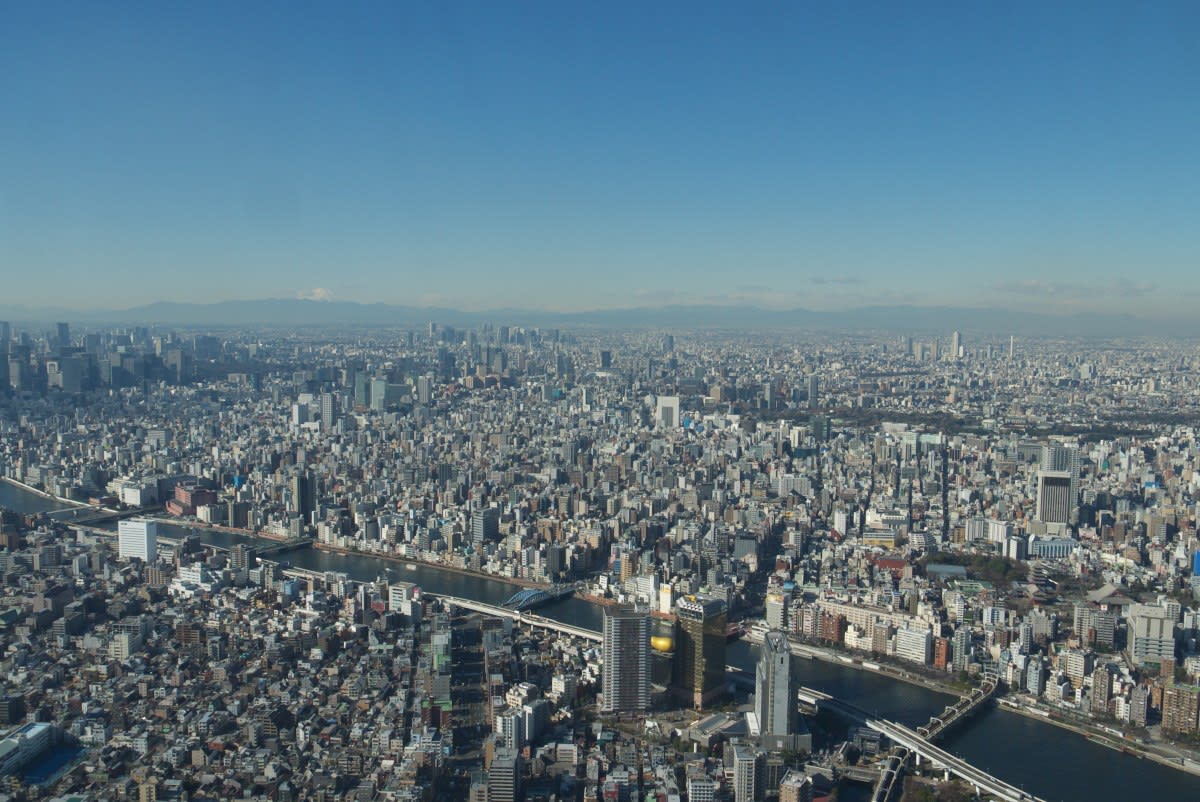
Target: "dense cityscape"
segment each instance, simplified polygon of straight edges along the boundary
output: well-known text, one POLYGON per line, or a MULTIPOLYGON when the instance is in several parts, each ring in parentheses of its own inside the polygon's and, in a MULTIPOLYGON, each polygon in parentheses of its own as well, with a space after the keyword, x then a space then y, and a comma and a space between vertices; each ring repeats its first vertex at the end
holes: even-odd
POLYGON ((3 571, 0 799, 25 800, 601 800, 1045 799, 1106 797, 1116 786, 1064 789, 1020 764, 982 765, 962 744, 1001 720, 1047 729, 1143 788, 1200 789, 1200 440, 1200 351, 1172 340, 1076 340, 970 333, 556 329, 494 324, 454 327, 433 322, 410 328, 201 329, 0 324, 0 561, 3 571), (923 700, 905 710, 855 690, 864 680, 923 700))

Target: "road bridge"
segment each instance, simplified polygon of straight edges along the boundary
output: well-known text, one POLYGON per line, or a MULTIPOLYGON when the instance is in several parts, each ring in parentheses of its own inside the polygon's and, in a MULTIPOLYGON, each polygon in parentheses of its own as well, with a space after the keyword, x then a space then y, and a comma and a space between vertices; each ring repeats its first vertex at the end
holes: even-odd
POLYGON ((45 514, 58 522, 73 526, 94 527, 98 524, 118 520, 147 515, 151 513, 161 511, 161 505, 155 505, 122 510, 117 510, 101 507, 90 506, 69 508, 51 511, 45 514))
MULTIPOLYGON (((865 725, 882 734, 909 753, 918 763, 923 759, 970 784, 978 794, 987 794, 1004 802, 1041 802, 1035 796, 994 777, 931 743, 917 731, 898 723, 877 719, 868 719, 865 725)), ((893 758, 899 758, 903 764, 908 757, 894 753, 893 758)))
POLYGON ((257 557, 262 558, 269 558, 301 548, 310 546, 313 542, 312 538, 306 537, 298 537, 271 543, 267 546, 257 542, 253 546, 257 557))
POLYGON ((531 613, 513 610, 501 606, 484 603, 469 599, 436 593, 425 592, 425 595, 434 597, 459 607, 495 617, 507 618, 521 625, 554 631, 597 642, 602 642, 603 638, 602 634, 593 630, 578 627, 531 613))

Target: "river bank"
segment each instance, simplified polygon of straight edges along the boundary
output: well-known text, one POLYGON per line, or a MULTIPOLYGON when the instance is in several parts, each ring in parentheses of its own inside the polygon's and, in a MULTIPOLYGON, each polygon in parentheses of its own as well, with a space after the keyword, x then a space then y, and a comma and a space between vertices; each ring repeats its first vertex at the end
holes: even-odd
MULTIPOLYGON (((867 660, 862 660, 840 652, 803 643, 789 641, 792 647, 793 654, 876 674, 912 685, 929 689, 957 698, 963 695, 962 689, 943 681, 909 673, 895 667, 867 660)), ((749 630, 741 637, 748 642, 757 645, 762 645, 762 637, 749 630)))
POLYGON ((99 505, 94 505, 59 496, 54 495, 39 488, 10 477, 0 477, 0 481, 13 487, 32 494, 40 498, 62 504, 70 505, 70 507, 91 508, 100 509, 99 505))
POLYGON ((315 550, 358 557, 379 559, 386 562, 430 567, 464 576, 497 581, 525 588, 550 589, 552 585, 522 578, 509 577, 450 565, 443 563, 405 557, 399 555, 378 553, 345 548, 313 541, 312 546, 315 550))

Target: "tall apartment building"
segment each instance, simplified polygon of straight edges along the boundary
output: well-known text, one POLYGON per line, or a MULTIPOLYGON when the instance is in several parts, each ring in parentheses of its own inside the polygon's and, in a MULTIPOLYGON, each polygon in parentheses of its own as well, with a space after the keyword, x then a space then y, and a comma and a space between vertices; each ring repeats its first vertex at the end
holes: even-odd
POLYGON ((1171 684, 1166 687, 1163 694, 1162 729, 1174 733, 1191 733, 1197 731, 1200 712, 1200 687, 1171 684))
POLYGON ((643 712, 650 706, 650 621, 648 613, 625 607, 605 609, 603 629, 602 712, 643 712))
POLYGON ((922 665, 928 665, 932 655, 933 640, 931 631, 927 628, 911 628, 907 626, 897 630, 895 637, 895 654, 897 658, 905 660, 922 665))

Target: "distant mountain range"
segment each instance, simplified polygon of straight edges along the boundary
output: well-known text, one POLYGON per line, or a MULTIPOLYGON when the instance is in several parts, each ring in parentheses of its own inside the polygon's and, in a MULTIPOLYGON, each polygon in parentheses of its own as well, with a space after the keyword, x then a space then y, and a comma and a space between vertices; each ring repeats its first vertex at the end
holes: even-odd
POLYGON ((0 304, 0 319, 29 325, 66 321, 77 324, 130 325, 134 324, 188 327, 409 327, 426 325, 431 321, 450 326, 472 326, 487 322, 519 326, 619 328, 624 329, 749 329, 788 328, 834 330, 881 331, 914 334, 959 330, 965 333, 1026 336, 1086 336, 1093 337, 1162 336, 1191 337, 1200 335, 1200 319, 1152 319, 1110 314, 1070 314, 1054 315, 998 308, 899 306, 873 306, 833 311, 806 309, 775 310, 745 305, 676 305, 570 312, 504 309, 470 312, 448 308, 291 299, 262 299, 201 304, 162 302, 120 310, 73 310, 0 304))

